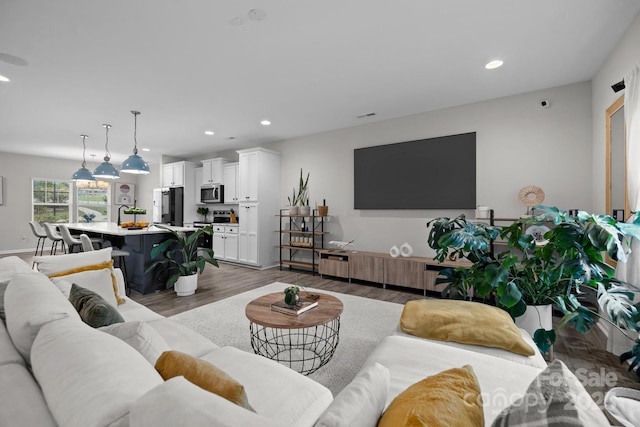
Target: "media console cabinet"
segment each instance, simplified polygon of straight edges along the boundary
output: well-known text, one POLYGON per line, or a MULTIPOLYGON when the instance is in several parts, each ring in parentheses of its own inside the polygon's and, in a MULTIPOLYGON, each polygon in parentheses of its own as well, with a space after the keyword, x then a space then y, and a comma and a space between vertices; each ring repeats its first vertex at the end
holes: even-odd
POLYGON ((380 283, 385 287, 389 285, 394 285, 423 290, 424 295, 428 291, 440 291, 435 286, 435 282, 440 270, 450 267, 471 267, 471 261, 447 261, 440 263, 430 258, 420 257, 392 257, 388 254, 372 252, 322 249, 318 251, 320 256, 319 272, 321 276, 325 275, 348 279, 350 283, 354 279, 380 283))

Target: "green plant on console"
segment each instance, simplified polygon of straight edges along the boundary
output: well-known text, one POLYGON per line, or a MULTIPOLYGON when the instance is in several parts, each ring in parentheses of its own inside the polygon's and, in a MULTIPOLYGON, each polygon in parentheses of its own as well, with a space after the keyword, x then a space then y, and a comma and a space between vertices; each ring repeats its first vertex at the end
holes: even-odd
POLYGON ((214 251, 209 248, 198 247, 198 238, 203 234, 213 235, 213 230, 211 226, 195 229, 195 231, 188 234, 182 231, 177 231, 171 228, 159 225, 155 226, 172 232, 172 237, 152 248, 150 255, 151 259, 162 258, 153 262, 146 270, 147 273, 160 265, 168 265, 169 275, 166 285, 167 290, 173 286, 180 276, 187 276, 203 272, 206 264, 208 263, 218 268, 218 264, 214 257, 214 251))
MULTIPOLYGON (((580 210, 575 218, 554 207, 538 206, 539 214, 518 219, 511 224, 503 227, 468 221, 463 215, 453 219, 443 217, 432 220, 426 225, 431 226, 427 242, 436 252, 434 259, 441 262, 451 255, 467 259, 473 263, 470 268, 448 268, 441 271, 435 284, 447 284, 442 293, 445 298, 468 299, 471 288, 479 297, 494 297, 496 305, 506 310, 515 318, 522 315, 528 305, 553 304, 564 314, 559 327, 570 325, 583 334, 589 332, 598 318, 632 331, 640 331, 640 303, 633 305, 633 290, 640 290, 637 286, 620 281, 614 277, 615 269, 604 261, 604 254, 619 262, 626 261, 626 244, 632 238, 640 238, 640 223, 621 223, 606 215, 593 215, 580 210), (535 238, 525 232, 526 226, 539 225, 546 222, 554 225, 545 235, 542 244, 536 244, 535 238), (589 293, 596 294, 599 307, 606 317, 581 304, 578 297, 589 293), (498 238, 505 243, 507 248, 494 254, 492 242, 498 238)), ((542 352, 546 352, 555 341, 555 331, 539 329, 534 335, 534 340, 542 352)), ((620 356, 621 360, 634 359, 630 368, 640 375, 640 340, 636 339, 632 350, 620 356)))

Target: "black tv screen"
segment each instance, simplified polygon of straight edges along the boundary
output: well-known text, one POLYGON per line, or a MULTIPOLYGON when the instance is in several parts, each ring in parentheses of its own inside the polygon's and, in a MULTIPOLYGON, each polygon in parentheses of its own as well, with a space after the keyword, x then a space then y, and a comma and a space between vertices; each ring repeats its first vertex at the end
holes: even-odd
POLYGON ((354 151, 354 209, 474 209, 476 205, 476 132, 356 149, 354 151))

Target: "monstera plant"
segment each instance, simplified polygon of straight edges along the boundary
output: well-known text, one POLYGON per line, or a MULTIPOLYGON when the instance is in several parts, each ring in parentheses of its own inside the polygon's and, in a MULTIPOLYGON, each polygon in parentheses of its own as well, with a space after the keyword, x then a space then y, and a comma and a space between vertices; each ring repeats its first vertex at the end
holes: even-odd
MULTIPOLYGON (((572 217, 554 207, 537 206, 535 215, 518 219, 508 226, 496 226, 468 220, 462 215, 453 219, 442 217, 429 222, 428 244, 437 252, 434 259, 442 262, 448 257, 466 258, 473 263, 469 268, 450 268, 442 270, 435 284, 444 284, 443 297, 465 299, 472 294, 505 309, 515 318, 523 314, 528 305, 553 304, 564 315, 558 327, 570 325, 583 334, 589 332, 597 319, 601 318, 619 327, 636 332, 640 330, 640 303, 633 305, 633 291, 639 291, 637 286, 615 279, 615 269, 605 261, 605 254, 617 262, 626 262, 628 240, 640 237, 640 223, 620 223, 605 215, 593 215, 583 211, 572 217), (548 224, 551 228, 538 240, 526 232, 527 227, 548 224), (596 310, 582 304, 583 297, 590 293, 596 295, 600 310, 596 310)), ((543 353, 555 342, 555 331, 539 329, 534 335, 534 340, 543 353)), ((621 356, 621 360, 633 359, 630 368, 640 374, 640 340, 636 339, 633 348, 621 356)))

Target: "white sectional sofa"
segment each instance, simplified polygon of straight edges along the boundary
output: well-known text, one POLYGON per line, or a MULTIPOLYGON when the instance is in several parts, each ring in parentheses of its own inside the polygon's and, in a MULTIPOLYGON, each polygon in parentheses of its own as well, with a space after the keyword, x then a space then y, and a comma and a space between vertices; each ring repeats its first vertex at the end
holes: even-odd
MULTIPOLYGON (((147 351, 143 354, 121 339, 102 329, 95 329, 82 322, 62 290, 41 272, 35 272, 18 257, 0 258, 0 292, 5 286, 4 303, 6 319, 0 326, 0 388, 3 392, 0 401, 0 426, 197 426, 363 426, 376 424, 382 412, 396 396, 413 383, 447 369, 472 365, 482 391, 485 424, 489 426, 498 414, 526 392, 529 385, 547 366, 540 356, 517 358, 485 347, 452 345, 409 336, 400 332, 384 339, 369 357, 357 376, 335 399, 327 388, 273 361, 230 347, 221 347, 190 330, 157 314, 127 298, 117 307, 127 325, 144 325, 144 329, 162 337, 162 344, 145 342, 158 353, 165 349, 177 350, 212 363, 243 385, 254 413, 204 390, 180 377, 164 381, 155 369, 147 351)), ((586 402, 586 425, 609 425, 583 388, 581 402, 586 402)), ((116 270, 119 292, 124 295, 121 274, 116 270)), ((85 254, 54 256, 58 260, 72 256, 81 261, 85 254)))

